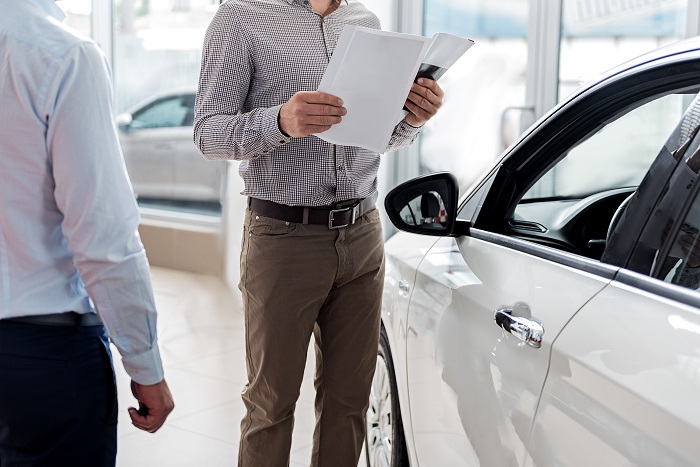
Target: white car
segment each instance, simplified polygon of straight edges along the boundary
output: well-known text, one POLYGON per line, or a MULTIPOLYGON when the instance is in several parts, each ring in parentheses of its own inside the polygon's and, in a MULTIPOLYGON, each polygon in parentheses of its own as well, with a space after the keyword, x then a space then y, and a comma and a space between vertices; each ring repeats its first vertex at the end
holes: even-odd
POLYGON ((699 466, 700 458, 700 183, 695 183, 700 166, 700 37, 654 51, 615 69, 579 89, 530 128, 460 199, 454 176, 438 173, 407 182, 388 193, 385 206, 393 224, 401 231, 387 241, 381 339, 367 420, 367 462, 369 466, 651 466, 699 466))
POLYGON ((224 185, 225 163, 205 160, 193 141, 193 126, 194 103, 196 90, 176 90, 154 96, 117 117, 119 137, 127 168, 135 194, 139 199, 164 200, 179 202, 206 202, 219 203, 224 185))

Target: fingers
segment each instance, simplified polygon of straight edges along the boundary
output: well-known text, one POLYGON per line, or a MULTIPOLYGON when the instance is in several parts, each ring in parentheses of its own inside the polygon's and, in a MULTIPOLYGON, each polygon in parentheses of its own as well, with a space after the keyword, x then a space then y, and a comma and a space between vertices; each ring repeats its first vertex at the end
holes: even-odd
POLYGON ((419 126, 423 124, 433 117, 442 105, 444 93, 435 80, 422 78, 413 84, 405 105, 411 113, 407 117, 407 122, 414 126, 419 126))
POLYGON ((318 91, 303 91, 296 94, 295 96, 302 100, 304 102, 311 104, 325 104, 329 106, 338 107, 342 107, 343 103, 343 100, 336 96, 326 93, 318 91))
POLYGON ((343 100, 327 93, 317 92, 300 92, 295 94, 280 110, 279 124, 282 131, 292 137, 301 137, 326 131, 332 126, 341 122, 343 116, 347 114, 347 110, 343 106, 343 100))
POLYGON ((129 406, 128 411, 133 425, 142 430, 152 433, 156 432, 164 423, 166 419, 174 408, 174 403, 166 382, 164 380, 154 385, 141 385, 133 381, 131 383, 132 393, 139 403, 139 409, 129 406))

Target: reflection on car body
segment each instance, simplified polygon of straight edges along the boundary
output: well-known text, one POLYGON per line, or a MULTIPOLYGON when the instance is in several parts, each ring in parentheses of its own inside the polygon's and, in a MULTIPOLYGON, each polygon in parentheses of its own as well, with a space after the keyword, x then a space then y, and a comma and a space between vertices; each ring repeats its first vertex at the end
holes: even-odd
POLYGON ((117 116, 119 136, 126 164, 135 194, 140 199, 164 200, 183 203, 190 202, 207 202, 219 204, 223 186, 223 179, 225 172, 225 163, 208 161, 203 158, 193 141, 192 131, 195 93, 194 89, 169 92, 155 96, 137 105, 128 112, 117 116))
POLYGON ((386 196, 387 215, 401 231, 386 242, 387 262, 378 368, 367 418, 367 460, 369 465, 479 465, 483 466, 698 465, 700 428, 700 292, 700 184, 696 184, 700 154, 700 39, 692 39, 654 51, 619 67, 585 85, 532 126, 460 201, 447 192, 458 189, 450 174, 434 174, 404 183, 386 196), (423 197, 438 194, 446 214, 445 223, 424 223, 423 197))

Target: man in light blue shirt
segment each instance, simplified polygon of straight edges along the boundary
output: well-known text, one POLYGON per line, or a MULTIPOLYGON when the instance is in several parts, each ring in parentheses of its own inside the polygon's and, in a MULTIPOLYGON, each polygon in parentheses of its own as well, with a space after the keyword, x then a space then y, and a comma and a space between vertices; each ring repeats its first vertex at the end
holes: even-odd
POLYGON ((111 86, 107 64, 95 43, 62 25, 63 13, 52 0, 0 0, 0 209, 0 465, 4 467, 34 465, 67 466, 114 466, 116 451, 116 390, 107 337, 116 345, 132 384, 132 389, 140 408, 128 408, 133 424, 146 431, 157 431, 174 407, 164 376, 157 343, 156 314, 148 263, 138 232, 139 214, 126 173, 112 117, 111 86))

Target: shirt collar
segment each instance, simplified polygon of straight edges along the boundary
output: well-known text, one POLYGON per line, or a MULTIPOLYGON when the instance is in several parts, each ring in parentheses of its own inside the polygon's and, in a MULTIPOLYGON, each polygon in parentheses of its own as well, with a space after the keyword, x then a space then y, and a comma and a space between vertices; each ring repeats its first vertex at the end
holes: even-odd
POLYGON ((60 22, 64 20, 66 16, 62 9, 56 4, 55 0, 27 0, 29 1, 45 13, 51 16, 60 22))

